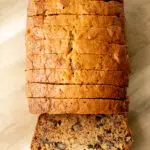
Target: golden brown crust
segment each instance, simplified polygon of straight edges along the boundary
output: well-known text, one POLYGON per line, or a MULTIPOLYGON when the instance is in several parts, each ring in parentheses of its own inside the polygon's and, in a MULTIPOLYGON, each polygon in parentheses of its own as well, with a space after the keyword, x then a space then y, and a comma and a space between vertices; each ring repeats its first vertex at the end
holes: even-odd
POLYGON ((110 85, 57 85, 45 84, 33 83, 29 83, 27 84, 26 85, 26 96, 29 98, 35 97, 40 98, 46 97, 47 98, 61 98, 63 99, 68 98, 66 99, 75 98, 86 98, 91 98, 95 99, 99 98, 112 99, 125 99, 126 97, 126 88, 122 87, 118 87, 110 85))
POLYGON ((127 113, 128 111, 128 104, 129 104, 128 100, 124 100, 102 99, 61 99, 43 98, 28 98, 29 108, 30 112, 33 114, 40 114, 44 113, 57 114, 95 114, 114 114, 127 113))
POLYGON ((128 121, 127 114, 119 115, 55 115, 43 114, 41 115, 40 115, 36 126, 34 136, 32 140, 31 146, 31 150, 41 150, 60 149, 64 148, 68 150, 86 150, 91 149, 89 150, 101 149, 106 150, 110 149, 114 150, 118 149, 123 150, 129 150, 133 140, 132 138, 133 138, 127 123, 128 121))
POLYGON ((52 0, 30 0, 28 8, 28 16, 44 15, 57 14, 80 14, 78 15, 87 14, 93 14, 104 15, 108 16, 117 15, 119 16, 123 14, 124 10, 123 4, 119 2, 113 1, 106 2, 102 1, 96 1, 98 0, 93 1, 89 0, 52 0))
POLYGON ((28 55, 26 58, 26 68, 27 70, 38 69, 45 69, 43 68, 50 69, 54 69, 52 68, 61 69, 66 69, 79 70, 87 69, 94 70, 111 70, 116 71, 114 70, 121 71, 128 71, 129 69, 128 58, 127 56, 119 57, 117 56, 111 57, 107 55, 86 54, 77 54, 72 52, 68 55, 54 54, 38 55, 28 55))
POLYGON ((36 16, 28 17, 27 20, 27 28, 39 27, 44 25, 51 26, 67 26, 80 27, 78 26, 87 27, 100 27, 115 26, 124 27, 124 18, 123 16, 119 18, 120 17, 114 16, 108 16, 90 15, 61 15, 47 16, 39 15, 41 16, 36 16))
POLYGON ((59 26, 51 27, 47 26, 44 26, 40 27, 34 27, 27 30, 27 34, 26 36, 30 38, 30 36, 36 40, 43 39, 56 39, 54 40, 63 39, 80 40, 98 40, 102 42, 107 42, 111 44, 126 44, 125 40, 124 31, 122 28, 114 26, 104 27, 99 28, 91 27, 75 27, 77 28, 69 27, 57 27, 59 26))
POLYGON ((26 72, 27 76, 27 81, 31 83, 39 83, 64 84, 104 84, 109 85, 124 86, 128 86, 128 73, 125 71, 104 71, 86 70, 74 70, 74 72, 71 71, 73 70, 67 69, 45 69, 43 70, 29 70, 26 72))

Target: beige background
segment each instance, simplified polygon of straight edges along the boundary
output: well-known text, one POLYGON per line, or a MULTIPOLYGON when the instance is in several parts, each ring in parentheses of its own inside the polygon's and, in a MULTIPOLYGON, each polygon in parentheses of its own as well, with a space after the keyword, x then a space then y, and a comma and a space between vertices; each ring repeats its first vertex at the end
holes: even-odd
MULTIPOLYGON (((26 99, 25 101, 24 90, 25 79, 24 66, 25 51, 24 40, 25 25, 26 19, 26 14, 27 0, 0 0, 0 150, 29 150, 30 143, 36 121, 37 116, 29 115, 26 99)), ((130 79, 129 94, 131 103, 130 108, 130 112, 129 117, 130 125, 133 130, 135 143, 134 144, 132 150, 150 150, 150 0, 125 0, 125 7, 127 24, 126 28, 129 48, 129 53, 132 70, 132 73, 130 79)))

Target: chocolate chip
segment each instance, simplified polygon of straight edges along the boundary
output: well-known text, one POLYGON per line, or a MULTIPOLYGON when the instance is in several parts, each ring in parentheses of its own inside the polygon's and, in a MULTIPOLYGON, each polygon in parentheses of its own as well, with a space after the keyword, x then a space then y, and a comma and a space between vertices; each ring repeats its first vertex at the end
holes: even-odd
POLYGON ((101 147, 100 144, 96 143, 94 146, 95 149, 99 149, 101 147))
POLYGON ((60 142, 59 142, 55 144, 58 149, 60 150, 64 150, 66 148, 65 144, 64 144, 60 142))
POLYGON ((58 124, 61 125, 61 120, 60 121, 59 119, 58 124))
POLYGON ((105 115, 97 115, 95 119, 96 119, 97 122, 101 120, 105 115))
POLYGON ((111 0, 104 0, 104 2, 109 2, 111 0))
POLYGON ((81 126, 80 122, 78 122, 72 126, 72 130, 75 131, 76 131, 81 128, 82 128, 82 124, 81 126))
POLYGON ((95 147, 91 144, 90 143, 87 147, 89 148, 87 149, 93 148, 95 147))
POLYGON ((116 17, 120 18, 120 13, 119 13, 115 15, 118 16, 116 17))
POLYGON ((60 121, 62 120, 57 121, 57 120, 52 119, 50 120, 49 120, 53 125, 55 128, 58 124, 60 126, 62 122, 60 121))
POLYGON ((101 123, 99 124, 97 124, 96 127, 98 128, 104 125, 101 123))
POLYGON ((43 149, 39 146, 38 149, 39 150, 43 149))
POLYGON ((109 129, 105 130, 106 133, 109 134, 111 133, 111 129, 109 129))

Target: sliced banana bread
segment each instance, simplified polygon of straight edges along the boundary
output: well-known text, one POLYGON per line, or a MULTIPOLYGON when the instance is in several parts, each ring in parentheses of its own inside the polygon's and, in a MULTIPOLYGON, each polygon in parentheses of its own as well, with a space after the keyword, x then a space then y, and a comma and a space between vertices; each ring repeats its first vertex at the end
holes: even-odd
POLYGON ((69 53, 71 49, 73 49, 75 53, 82 54, 101 54, 105 55, 106 54, 110 56, 116 56, 120 57, 128 55, 127 54, 127 47, 126 45, 112 44, 108 44, 108 42, 102 42, 98 40, 71 40, 71 44, 70 41, 70 39, 56 39, 58 40, 52 39, 48 39, 40 40, 42 39, 37 40, 35 39, 31 36, 27 36, 26 38, 26 42, 27 54, 54 54, 67 54, 69 53))
POLYGON ((69 69, 43 69, 39 70, 29 70, 26 72, 27 76, 27 81, 31 83, 42 83, 61 84, 101 84, 121 86, 128 86, 128 73, 125 71, 105 71, 87 70, 75 70, 73 71, 69 69))
POLYGON ((65 98, 67 99, 76 98, 83 99, 81 98, 89 99, 87 98, 97 99, 102 98, 109 99, 125 99, 126 97, 126 88, 124 87, 118 87, 110 85, 57 85, 47 84, 33 83, 29 83, 27 84, 26 85, 26 96, 29 98, 35 97, 40 98, 46 97, 53 98, 65 98))
POLYGON ((50 69, 54 68, 59 69, 64 69, 81 70, 85 69, 96 70, 104 70, 123 71, 128 71, 129 67, 128 61, 128 57, 127 56, 119 57, 116 56, 112 57, 108 55, 104 55, 88 54, 77 54, 72 52, 70 55, 55 54, 37 55, 28 55, 26 58, 26 68, 27 70, 34 69, 50 69))
POLYGON ((124 18, 123 16, 119 17, 115 16, 108 16, 90 15, 57 15, 47 16, 39 15, 41 16, 36 16, 28 17, 27 20, 27 28, 38 27, 45 25, 50 26, 70 26, 77 27, 81 26, 86 27, 100 27, 115 26, 124 27, 124 18))
POLYGON ((126 44, 125 40, 124 31, 122 28, 116 26, 100 27, 99 28, 93 27, 67 27, 69 26, 62 27, 58 26, 52 27, 44 25, 45 26, 40 27, 36 27, 28 28, 27 31, 27 36, 30 36, 37 40, 42 39, 56 39, 54 40, 60 39, 82 40, 98 40, 102 42, 107 42, 111 44, 126 44))
POLYGON ((127 113, 128 111, 129 100, 123 100, 105 99, 63 99, 45 98, 28 98, 29 110, 32 114, 40 114, 44 113, 57 114, 118 114, 127 113))
POLYGON ((115 15, 119 16, 124 14, 124 10, 123 3, 117 2, 117 1, 99 0, 31 0, 29 1, 28 12, 28 16, 42 15, 46 15, 63 14, 76 14, 83 15, 81 14, 92 15, 90 14, 111 16, 115 15))
POLYGON ((28 99, 30 111, 33 113, 43 113, 47 112, 52 113, 73 113, 77 112, 78 114, 83 113, 87 114, 102 113, 111 113, 109 114, 127 112, 128 108, 128 104, 126 100, 126 88, 128 84, 128 76, 129 68, 124 26, 124 9, 122 0, 43 0, 29 0, 28 15, 26 38, 27 55, 26 60, 27 81, 26 90, 26 95, 28 99), (59 109, 55 107, 59 105, 59 109))

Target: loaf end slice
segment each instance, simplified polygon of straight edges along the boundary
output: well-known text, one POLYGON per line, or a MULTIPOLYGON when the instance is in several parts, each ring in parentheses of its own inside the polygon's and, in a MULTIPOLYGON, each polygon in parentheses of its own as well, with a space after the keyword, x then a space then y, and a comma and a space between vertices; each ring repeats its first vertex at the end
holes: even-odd
POLYGON ((130 147, 132 143, 132 137, 131 132, 128 126, 128 124, 127 115, 52 115, 44 114, 39 117, 36 128, 35 132, 31 145, 31 150, 129 150, 130 147))

